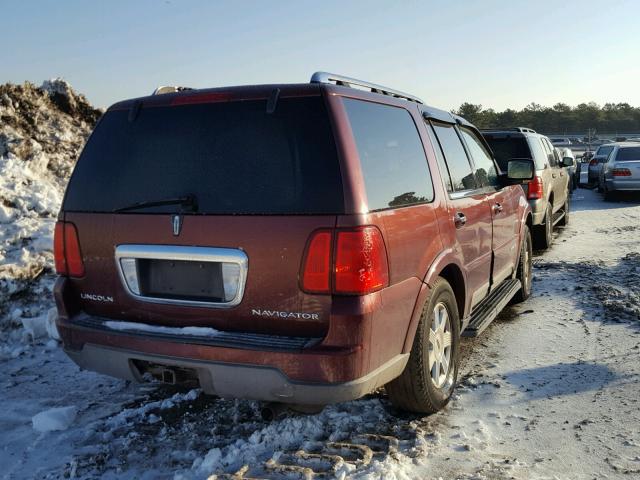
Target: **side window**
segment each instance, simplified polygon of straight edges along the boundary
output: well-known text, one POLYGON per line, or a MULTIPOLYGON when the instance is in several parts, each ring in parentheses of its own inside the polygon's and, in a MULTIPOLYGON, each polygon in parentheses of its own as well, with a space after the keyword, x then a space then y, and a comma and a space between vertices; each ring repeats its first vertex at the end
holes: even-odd
POLYGON ((476 175, 481 186, 498 186, 498 179, 497 170, 491 155, 487 150, 482 142, 472 130, 462 127, 460 132, 464 141, 467 146, 476 166, 476 175))
POLYGON ((409 112, 402 108, 378 104, 344 97, 343 101, 349 119, 360 158, 360 162, 365 183, 370 211, 431 202, 434 196, 432 181, 423 145, 416 126, 409 112))
POLYGON ((548 155, 546 151, 543 147, 543 144, 540 138, 534 137, 529 137, 528 142, 531 150, 532 156, 536 166, 536 169, 543 169, 548 162, 548 155))
POLYGON ((469 160, 460 138, 457 133, 453 125, 433 123, 433 127, 443 152, 450 175, 453 189, 454 191, 469 190, 477 188, 477 186, 469 160))
POLYGON ((554 167, 558 166, 554 150, 554 148, 552 147, 547 139, 543 137, 543 138, 540 139, 546 152, 549 164, 553 167, 554 167))
POLYGON ((426 124, 426 129, 428 133, 432 145, 435 152, 436 157, 441 177, 446 187, 447 192, 452 192, 453 190, 450 174, 447 166, 439 143, 436 137, 432 127, 427 121, 426 124))

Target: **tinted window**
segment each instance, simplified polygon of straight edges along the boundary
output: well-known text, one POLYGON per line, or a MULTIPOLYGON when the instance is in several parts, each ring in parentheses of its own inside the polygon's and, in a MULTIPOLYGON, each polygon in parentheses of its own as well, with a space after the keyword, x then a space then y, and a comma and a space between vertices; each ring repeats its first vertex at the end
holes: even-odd
POLYGON ((461 128, 460 131, 474 161, 476 169, 476 175, 478 180, 482 186, 486 186, 490 185, 494 186, 498 184, 497 172, 493 161, 490 154, 480 140, 479 140, 474 132, 465 128, 461 128))
POLYGON ((640 160, 640 147, 632 147, 628 148, 622 148, 618 150, 616 157, 616 161, 623 161, 640 160))
POLYGON ((438 124, 434 123, 433 127, 443 151, 450 175, 453 188, 456 191, 473 189, 477 187, 470 163, 459 136, 453 126, 444 124, 438 124))
POLYGON ((433 199, 433 186, 423 146, 415 124, 409 112, 401 108, 393 107, 357 100, 344 98, 344 104, 348 115, 358 151, 367 192, 369 211, 428 202, 433 199))
MULTIPOLYGON (((514 137, 510 135, 494 135, 488 134, 484 136, 492 150, 499 166, 502 171, 506 172, 508 161, 514 158, 533 158, 526 139, 522 136, 514 137)), ((542 159, 546 158, 546 154, 542 153, 542 159)), ((543 148, 539 146, 540 150, 543 148)))
POLYGON ((434 133, 431 125, 427 123, 426 128, 429 136, 435 153, 441 177, 443 181, 448 192, 452 192, 453 190, 451 180, 447 166, 441 149, 438 141, 434 133))
MULTIPOLYGON (((335 144, 324 104, 320 97, 280 99, 274 113, 266 114, 266 100, 185 105, 141 108, 135 121, 129 122, 129 111, 110 111, 105 114, 83 151, 70 182, 63 208, 70 211, 108 212, 135 203, 192 195, 197 198, 200 213, 223 214, 257 214, 340 213, 344 211, 342 186, 335 144)), ((170 213, 180 210, 179 204, 135 210, 153 213, 170 213)))

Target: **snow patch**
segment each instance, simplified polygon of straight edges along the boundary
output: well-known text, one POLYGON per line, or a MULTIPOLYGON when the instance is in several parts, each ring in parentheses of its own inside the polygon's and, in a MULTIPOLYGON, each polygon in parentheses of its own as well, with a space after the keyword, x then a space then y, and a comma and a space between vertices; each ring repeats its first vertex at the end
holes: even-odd
POLYGON ((74 421, 78 412, 77 407, 73 406, 54 408, 36 414, 32 419, 32 423, 34 430, 41 432, 58 431, 68 429, 74 421))
POLYGON ((153 333, 161 333, 165 334, 178 335, 206 337, 213 337, 219 335, 220 331, 207 327, 168 327, 151 325, 140 323, 121 321, 107 321, 103 324, 108 328, 121 331, 143 331, 153 333))

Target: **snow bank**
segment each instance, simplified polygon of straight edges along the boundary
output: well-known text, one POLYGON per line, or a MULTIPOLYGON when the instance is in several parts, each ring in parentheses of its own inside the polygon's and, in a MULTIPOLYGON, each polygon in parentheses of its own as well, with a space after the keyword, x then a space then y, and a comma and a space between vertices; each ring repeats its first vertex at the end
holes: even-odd
POLYGON ((6 84, 0 86, 0 201, 0 343, 4 347, 11 342, 29 341, 55 334, 47 329, 48 310, 52 306, 51 295, 53 276, 52 232, 68 178, 83 145, 101 112, 90 105, 84 96, 75 93, 68 83, 60 79, 47 80, 40 88, 28 83, 21 85, 6 84))
POLYGON ((60 430, 65 430, 71 426, 75 419, 77 414, 77 408, 74 406, 65 407, 53 408, 39 413, 32 418, 32 425, 35 430, 41 432, 46 432, 60 430))

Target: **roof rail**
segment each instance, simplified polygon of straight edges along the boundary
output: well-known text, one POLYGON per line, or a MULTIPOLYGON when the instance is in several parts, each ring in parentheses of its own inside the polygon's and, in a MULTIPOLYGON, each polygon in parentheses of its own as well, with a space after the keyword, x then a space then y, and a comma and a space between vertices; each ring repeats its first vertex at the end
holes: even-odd
POLYGON ((187 90, 192 90, 194 89, 190 87, 176 86, 159 86, 159 87, 155 89, 152 95, 156 95, 179 92, 187 90))
POLYGON ((532 133, 536 134, 537 132, 535 130, 525 127, 514 127, 512 128, 494 128, 480 129, 480 131, 487 132, 499 132, 512 131, 524 133, 532 133))
POLYGON ((422 100, 412 95, 368 82, 340 75, 324 72, 315 72, 310 79, 310 83, 314 83, 333 84, 352 88, 355 86, 367 89, 371 92, 394 97, 421 104, 425 104, 422 100))

